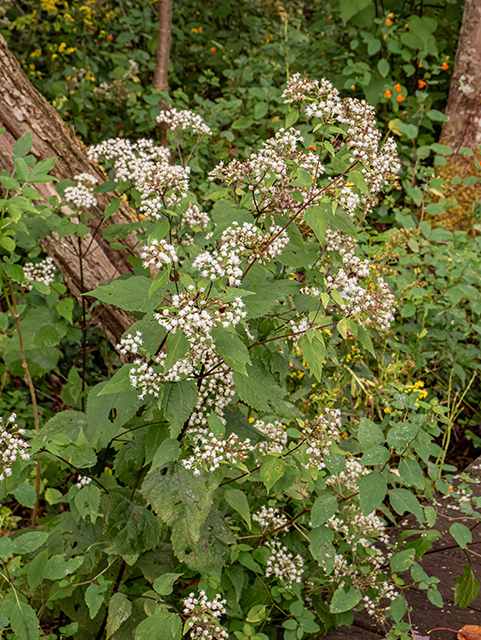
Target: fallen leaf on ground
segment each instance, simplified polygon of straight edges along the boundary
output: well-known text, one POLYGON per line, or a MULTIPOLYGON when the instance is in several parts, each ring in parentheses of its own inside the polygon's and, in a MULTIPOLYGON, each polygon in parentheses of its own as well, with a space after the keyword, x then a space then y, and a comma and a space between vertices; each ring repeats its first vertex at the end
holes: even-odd
POLYGON ((457 636, 458 640, 481 640, 481 626, 473 625, 465 625, 458 631, 457 636))

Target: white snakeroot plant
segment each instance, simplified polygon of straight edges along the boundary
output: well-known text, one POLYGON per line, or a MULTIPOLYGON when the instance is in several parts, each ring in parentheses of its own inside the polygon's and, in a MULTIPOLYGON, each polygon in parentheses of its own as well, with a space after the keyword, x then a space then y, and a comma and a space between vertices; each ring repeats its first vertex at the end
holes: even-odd
MULTIPOLYGON (((283 601, 288 611, 294 595, 309 612, 316 597, 324 602, 347 586, 356 587, 360 604, 382 619, 383 608, 378 599, 397 597, 383 569, 389 556, 374 545, 376 541, 388 546, 385 523, 374 510, 365 517, 360 509, 360 483, 372 470, 341 448, 341 410, 327 406, 314 413, 307 394, 322 378, 322 366, 341 343, 351 337, 372 353, 371 331, 388 331, 394 318, 395 302, 392 292, 357 243, 357 231, 384 186, 395 183, 400 168, 393 139, 382 143, 371 106, 354 99, 343 100, 328 80, 310 81, 295 75, 289 80, 283 100, 292 105, 287 124, 243 161, 220 162, 208 176, 221 187, 203 200, 189 193, 191 175, 183 137, 194 140, 194 148, 212 132, 196 115, 171 109, 158 116, 177 146, 178 164, 173 164, 170 152, 146 139, 134 143, 122 139, 104 142, 90 150, 91 157, 112 169, 119 188, 135 191, 150 239, 140 250, 144 268, 163 270, 148 293, 151 309, 123 338, 118 348, 122 356, 131 357, 127 379, 139 400, 159 415, 166 453, 161 466, 148 472, 142 490, 165 524, 177 559, 201 573, 201 586, 222 585, 233 612, 241 601, 234 591, 243 588, 236 569, 246 574, 246 585, 269 590, 270 601, 283 601), (236 560, 250 549, 264 572, 263 580, 249 574, 251 564, 238 565, 236 560), (286 382, 292 369, 301 369, 306 384, 289 391, 286 382), (228 576, 204 578, 203 570, 228 567, 228 576), (319 524, 318 494, 330 512, 319 524), (250 509, 258 526, 251 530, 250 509), (144 334, 151 326, 155 340, 144 334)), ((216 622, 221 609, 203 591, 184 600, 191 638, 223 638, 227 632, 216 622)), ((146 442, 156 438, 150 430, 146 442)))

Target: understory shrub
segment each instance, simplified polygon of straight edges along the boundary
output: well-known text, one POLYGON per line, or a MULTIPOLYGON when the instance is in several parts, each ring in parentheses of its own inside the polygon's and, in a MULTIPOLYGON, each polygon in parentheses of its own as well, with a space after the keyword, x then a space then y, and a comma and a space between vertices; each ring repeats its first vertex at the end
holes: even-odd
MULTIPOLYGON (((113 194, 106 216, 126 197, 136 209, 138 220, 104 233, 118 249, 118 240, 134 231, 141 243, 132 274, 123 276, 88 293, 102 304, 113 304, 131 314, 135 321, 119 343, 115 374, 88 387, 76 367, 70 369, 64 401, 70 408, 42 421, 37 432, 13 414, 4 418, 0 437, 3 465, 0 499, 7 503, 11 494, 28 509, 46 504, 35 529, 18 529, 9 521, 10 535, 0 538, 2 599, 0 617, 4 638, 37 638, 41 632, 51 638, 177 639, 182 636, 247 640, 314 637, 353 621, 353 612, 364 608, 380 625, 389 617, 394 626, 388 637, 407 638, 405 589, 415 584, 426 591, 431 602, 443 606, 437 578, 427 576, 418 561, 436 539, 437 491, 463 513, 478 517, 467 481, 453 487, 453 467, 446 465, 440 439, 454 417, 398 357, 415 332, 424 337, 417 287, 405 257, 412 253, 426 262, 440 234, 428 225, 368 241, 365 221, 382 189, 395 184, 401 168, 393 139, 382 140, 371 105, 356 99, 342 99, 329 81, 311 81, 295 74, 282 95, 288 110, 285 125, 246 159, 216 164, 204 192, 190 190, 190 162, 207 150, 212 131, 197 114, 175 109, 163 113, 179 161, 172 165, 170 151, 149 140, 110 139, 89 149, 90 157, 103 165, 109 177, 101 186, 86 173, 56 187, 60 196, 40 205, 34 184, 47 181, 54 162, 35 163, 28 134, 15 145, 13 175, 2 174, 2 279, 12 318, 1 316, 8 342, 3 358, 35 377, 57 366, 60 342, 81 343, 74 320, 82 316, 48 261, 23 257, 39 239, 53 233, 74 250, 86 235, 88 211, 100 191, 113 194), (406 294, 401 314, 407 320, 419 314, 415 327, 395 335, 397 301, 388 279, 406 294), (360 405, 356 399, 360 365, 372 380, 380 369, 385 377, 360 405), (388 529, 407 513, 416 516, 420 527, 391 540, 388 529)), ((455 596, 462 606, 470 600, 474 579, 468 564, 455 596)), ((462 523, 450 527, 455 540, 465 546, 471 534, 462 523)), ((469 309, 459 323, 472 323, 469 309)), ((433 281, 423 291, 434 296, 433 281)))

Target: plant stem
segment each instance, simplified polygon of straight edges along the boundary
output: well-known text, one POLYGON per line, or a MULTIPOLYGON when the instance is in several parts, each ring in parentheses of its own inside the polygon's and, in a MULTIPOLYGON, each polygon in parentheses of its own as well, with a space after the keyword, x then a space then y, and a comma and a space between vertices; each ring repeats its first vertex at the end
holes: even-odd
MULTIPOLYGON (((39 416, 36 395, 32 379, 28 367, 26 359, 20 320, 12 285, 9 280, 10 297, 13 308, 13 315, 16 325, 19 341, 22 364, 29 389, 34 413, 34 423, 36 435, 39 435, 39 416)), ((31 525, 33 529, 36 525, 39 508, 39 499, 41 479, 41 465, 40 460, 36 460, 36 480, 35 485, 36 501, 31 516, 31 525)))

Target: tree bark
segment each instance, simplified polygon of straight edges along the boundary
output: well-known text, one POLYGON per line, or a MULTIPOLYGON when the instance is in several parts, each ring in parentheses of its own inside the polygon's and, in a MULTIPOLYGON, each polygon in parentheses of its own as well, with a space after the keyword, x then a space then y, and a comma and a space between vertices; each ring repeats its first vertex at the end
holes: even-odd
MULTIPOLYGON (((172 0, 159 0, 159 15, 158 38, 156 54, 156 60, 153 81, 153 87, 162 91, 168 95, 169 91, 168 78, 168 68, 170 56, 172 16, 172 0)), ((168 146, 167 135, 167 127, 166 123, 161 123, 161 141, 163 146, 168 146)), ((164 100, 160 100, 159 105, 162 110, 168 110, 169 104, 164 100)))
MULTIPOLYGON (((11 158, 14 143, 27 131, 31 132, 33 140, 32 153, 38 161, 56 156, 57 160, 51 174, 60 180, 85 172, 93 175, 102 183, 107 178, 101 167, 87 158, 85 146, 66 125, 55 110, 31 84, 0 34, 0 128, 5 127, 0 143, 0 169, 13 170, 11 158)), ((54 237, 48 237, 41 241, 44 250, 52 257, 63 274, 66 283, 73 295, 80 301, 84 292, 94 289, 102 282, 108 281, 133 270, 127 259, 135 251, 135 237, 129 237, 124 241, 125 251, 114 251, 103 238, 102 232, 108 225, 135 221, 134 212, 123 202, 117 213, 104 222, 104 211, 109 201, 105 194, 96 194, 98 205, 87 210, 91 216, 88 221, 91 232, 82 243, 86 247, 90 246, 88 256, 83 263, 83 288, 80 273, 80 265, 76 243, 66 238, 59 242, 54 237)), ((117 344, 122 334, 134 322, 130 316, 116 307, 103 305, 92 308, 92 317, 103 327, 112 343, 117 344)), ((45 200, 56 194, 54 183, 34 185, 45 200)), ((74 215, 72 211, 65 208, 64 212, 74 215)))
POLYGON ((470 211, 474 202, 481 197, 481 188, 479 184, 468 186, 461 182, 458 187, 450 184, 452 178, 456 176, 462 178, 480 174, 477 164, 481 159, 478 147, 481 143, 481 66, 479 62, 481 55, 481 0, 465 0, 463 16, 446 111, 449 120, 444 122, 440 141, 451 148, 454 153, 447 157, 447 162, 439 168, 438 174, 446 180, 445 197, 457 199, 458 206, 443 216, 443 224, 449 228, 467 229, 473 220, 470 211), (473 149, 474 155, 460 154, 461 146, 473 149))

